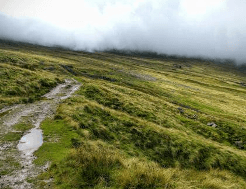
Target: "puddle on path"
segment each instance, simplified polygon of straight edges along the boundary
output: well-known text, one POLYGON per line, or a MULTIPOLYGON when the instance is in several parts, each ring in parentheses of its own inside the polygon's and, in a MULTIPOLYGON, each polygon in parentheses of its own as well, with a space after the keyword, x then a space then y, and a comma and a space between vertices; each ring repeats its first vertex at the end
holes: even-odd
POLYGON ((40 129, 35 128, 30 130, 30 133, 27 134, 22 137, 17 146, 18 150, 23 152, 24 154, 29 155, 31 154, 39 148, 43 143, 42 130, 40 129))
POLYGON ((9 111, 7 114, 0 118, 0 130, 1 128, 0 136, 12 131, 13 130, 12 126, 24 120, 32 124, 34 127, 25 134, 20 140, 18 144, 13 142, 6 145, 6 143, 2 144, 0 142, 0 153, 1 157, 9 156, 8 149, 12 149, 16 148, 20 151, 13 151, 11 155, 16 160, 20 163, 22 168, 11 173, 0 177, 0 188, 8 187, 22 189, 27 189, 34 188, 34 186, 26 181, 27 178, 35 177, 37 175, 47 167, 37 167, 32 163, 35 158, 32 153, 37 150, 41 146, 43 142, 42 131, 39 127, 42 121, 48 117, 53 116, 55 112, 57 107, 61 100, 68 98, 82 85, 75 80, 65 80, 65 83, 59 85, 53 89, 45 95, 46 99, 32 104, 20 105, 16 105, 12 107, 9 107, 1 111, 9 111))

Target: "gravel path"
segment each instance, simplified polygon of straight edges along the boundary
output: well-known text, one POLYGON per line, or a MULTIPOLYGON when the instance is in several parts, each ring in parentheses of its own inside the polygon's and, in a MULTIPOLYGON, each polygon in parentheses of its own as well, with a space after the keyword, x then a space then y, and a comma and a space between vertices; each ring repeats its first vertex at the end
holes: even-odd
MULTIPOLYGON (((21 165, 19 169, 15 170, 10 173, 6 175, 0 176, 0 188, 10 187, 11 188, 25 189, 36 188, 32 183, 27 182, 27 179, 33 178, 46 169, 48 165, 40 167, 35 166, 32 162, 36 157, 32 154, 43 144, 42 131, 39 127, 41 122, 48 117, 52 117, 56 110, 59 103, 63 100, 69 97, 82 85, 75 80, 65 80, 65 83, 59 85, 43 96, 47 99, 30 104, 26 104, 16 105, 2 109, 0 113, 6 112, 6 116, 0 117, 0 137, 2 137, 8 133, 13 131, 13 127, 15 124, 23 122, 32 124, 35 127, 25 133, 21 140, 17 142, 0 142, 0 160, 5 161, 9 159, 13 159, 21 165)), ((8 168, 3 165, 0 171, 8 168)))

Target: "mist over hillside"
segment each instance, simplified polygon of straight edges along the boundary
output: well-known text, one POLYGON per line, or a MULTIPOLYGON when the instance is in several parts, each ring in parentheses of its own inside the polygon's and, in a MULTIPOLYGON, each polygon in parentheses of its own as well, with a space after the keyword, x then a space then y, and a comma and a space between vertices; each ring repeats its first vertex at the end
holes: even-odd
MULTIPOLYGON (((54 4, 50 4, 51 8, 47 8, 46 12, 47 18, 37 13, 37 17, 15 15, 10 17, 7 13, 0 12, 0 38, 48 46, 60 46, 74 50, 101 51, 109 49, 128 50, 149 51, 160 53, 190 56, 201 56, 211 58, 216 58, 235 59, 238 63, 242 63, 246 62, 245 52, 246 48, 246 35, 245 31, 246 27, 243 22, 244 12, 246 5, 243 1, 211 1, 197 3, 192 1, 179 0, 175 1, 168 0, 164 1, 116 1, 108 1, 101 3, 95 0, 90 2, 85 1, 81 4, 74 0, 67 4, 63 2, 59 2, 59 6, 54 9, 55 4, 58 1, 52 0, 54 4), (192 9, 190 5, 194 5, 192 9)), ((37 5, 30 4, 30 9, 38 12, 37 5)), ((12 4, 13 7, 18 5, 12 4)))

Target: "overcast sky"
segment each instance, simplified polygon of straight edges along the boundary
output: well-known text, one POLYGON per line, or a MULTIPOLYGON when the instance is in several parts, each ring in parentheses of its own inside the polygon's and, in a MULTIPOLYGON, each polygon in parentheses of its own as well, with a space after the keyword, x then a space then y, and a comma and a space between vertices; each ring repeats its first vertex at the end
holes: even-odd
POLYGON ((59 45, 77 50, 102 50, 110 48, 141 50, 149 50, 161 53, 195 56, 217 57, 224 58, 233 58, 240 62, 246 62, 246 0, 69 0, 65 1, 61 0, 0 0, 0 38, 5 38, 49 46, 55 45, 59 45))

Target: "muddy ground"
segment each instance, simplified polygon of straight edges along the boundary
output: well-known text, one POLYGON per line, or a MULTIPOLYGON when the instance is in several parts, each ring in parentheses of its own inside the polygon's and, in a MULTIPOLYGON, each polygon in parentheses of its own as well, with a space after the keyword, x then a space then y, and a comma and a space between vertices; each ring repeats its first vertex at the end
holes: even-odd
POLYGON ((0 188, 11 188, 26 189, 35 188, 31 181, 35 177, 42 172, 46 170, 49 165, 39 167, 33 164, 33 161, 36 157, 32 154, 43 144, 42 131, 39 127, 41 122, 45 119, 53 116, 56 111, 57 107, 61 101, 65 99, 70 97, 76 90, 78 90, 81 84, 74 80, 65 80, 65 83, 59 85, 43 96, 45 100, 43 100, 29 104, 25 104, 15 105, 10 107, 6 107, 0 110, 0 188), (32 128, 26 132, 22 133, 15 128, 16 125, 21 123, 32 126, 32 128), (5 136, 15 136, 16 133, 20 133, 23 135, 20 140, 12 140, 12 138, 8 138, 5 136))

